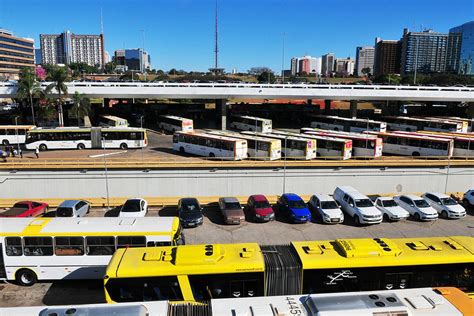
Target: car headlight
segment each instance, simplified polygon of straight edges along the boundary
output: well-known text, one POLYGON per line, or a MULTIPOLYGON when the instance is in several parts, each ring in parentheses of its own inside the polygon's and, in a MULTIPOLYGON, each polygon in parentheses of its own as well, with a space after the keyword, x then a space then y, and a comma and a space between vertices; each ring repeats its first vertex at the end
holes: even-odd
POLYGON ((263 216, 259 214, 254 215, 258 218, 261 218, 263 216))
POLYGON ((323 213, 323 217, 326 219, 330 219, 330 215, 329 215, 325 213, 323 213))

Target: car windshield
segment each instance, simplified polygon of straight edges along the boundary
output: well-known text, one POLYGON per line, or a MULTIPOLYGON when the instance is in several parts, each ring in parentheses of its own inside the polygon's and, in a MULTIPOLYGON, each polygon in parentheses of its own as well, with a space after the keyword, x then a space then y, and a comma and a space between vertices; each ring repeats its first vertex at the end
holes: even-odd
POLYGON ((457 203, 454 199, 450 198, 441 198, 441 201, 443 205, 451 206, 456 205, 457 205, 457 203))
POLYGON ((359 207, 373 207, 373 204, 371 200, 369 199, 361 199, 354 201, 356 202, 356 206, 359 207))
POLYGON ((138 200, 128 200, 124 205, 121 211, 124 212, 140 212, 140 201, 138 200))
POLYGON ((71 217, 73 216, 73 212, 72 208, 64 207, 58 207, 56 211, 56 216, 59 217, 71 217))
POLYGON ((339 208, 339 207, 335 201, 322 201, 321 204, 321 208, 324 209, 335 209, 339 208))
POLYGON ((189 202, 191 203, 183 203, 181 208, 182 212, 190 213, 194 213, 199 211, 199 206, 195 203, 189 202))
POLYGON ((225 203, 225 209, 240 209, 241 207, 239 202, 229 202, 225 203))
POLYGON ((257 201, 259 202, 254 202, 254 204, 255 208, 259 209, 260 208, 269 208, 271 207, 269 203, 266 201, 257 201))
POLYGON ((297 209, 302 209, 307 207, 305 203, 303 203, 305 202, 301 200, 298 200, 294 201, 289 201, 289 203, 288 203, 290 208, 297 209))
POLYGON ((23 209, 25 210, 29 209, 28 204, 20 203, 18 203, 14 205, 13 208, 23 209))
POLYGON ((393 200, 386 200, 382 202, 384 207, 395 207, 399 205, 393 200))
POLYGON ((429 206, 429 205, 425 200, 421 199, 417 200, 414 200, 414 202, 417 207, 424 208, 428 208, 429 206))

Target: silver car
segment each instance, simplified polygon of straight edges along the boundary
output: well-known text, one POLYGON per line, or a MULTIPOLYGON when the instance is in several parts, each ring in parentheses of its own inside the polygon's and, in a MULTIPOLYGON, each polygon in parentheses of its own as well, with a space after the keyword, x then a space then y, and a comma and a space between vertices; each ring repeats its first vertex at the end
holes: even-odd
POLYGON ((456 219, 458 218, 462 218, 466 216, 466 211, 464 207, 460 205, 452 198, 442 193, 430 192, 425 193, 421 196, 440 214, 442 218, 452 218, 456 219))
POLYGON ((427 201, 420 197, 415 195, 403 195, 394 197, 394 199, 400 206, 406 210, 413 216, 418 220, 425 221, 429 221, 438 219, 438 215, 437 211, 430 206, 427 201))
POLYGON ((245 215, 242 207, 239 201, 234 197, 220 197, 219 200, 219 207, 224 219, 226 224, 239 224, 245 220, 245 215))
POLYGON ((58 207, 56 211, 56 217, 83 217, 90 212, 90 205, 87 201, 79 200, 64 200, 58 207))

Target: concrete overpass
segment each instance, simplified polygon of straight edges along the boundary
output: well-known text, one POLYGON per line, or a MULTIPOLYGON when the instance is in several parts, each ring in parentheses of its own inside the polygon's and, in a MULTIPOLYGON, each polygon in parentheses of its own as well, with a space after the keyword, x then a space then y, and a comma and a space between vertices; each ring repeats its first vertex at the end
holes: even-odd
MULTIPOLYGON (((214 99, 219 100, 236 98, 267 99, 312 99, 335 100, 382 101, 381 100, 435 102, 474 102, 474 88, 468 87, 405 86, 377 85, 330 85, 308 84, 252 84, 230 83, 153 83, 131 82, 71 82, 67 84, 69 94, 73 95, 76 91, 89 98, 133 98, 180 99, 214 99)), ((15 82, 2 82, 0 86, 0 98, 10 98, 15 97, 17 88, 15 82)), ((44 81, 40 86, 45 87, 50 83, 44 81)))

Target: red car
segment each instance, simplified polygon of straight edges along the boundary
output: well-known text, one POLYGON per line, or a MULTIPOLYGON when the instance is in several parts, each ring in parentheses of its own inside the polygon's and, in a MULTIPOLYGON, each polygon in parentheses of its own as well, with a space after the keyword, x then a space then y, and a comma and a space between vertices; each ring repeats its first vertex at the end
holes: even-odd
POLYGON ((49 205, 45 203, 38 202, 32 201, 21 201, 14 204, 12 208, 0 214, 0 217, 36 217, 45 214, 48 210, 49 205))
POLYGON ((253 195, 248 198, 247 205, 247 209, 249 214, 254 221, 267 222, 275 219, 275 215, 273 209, 267 199, 264 195, 253 195))

